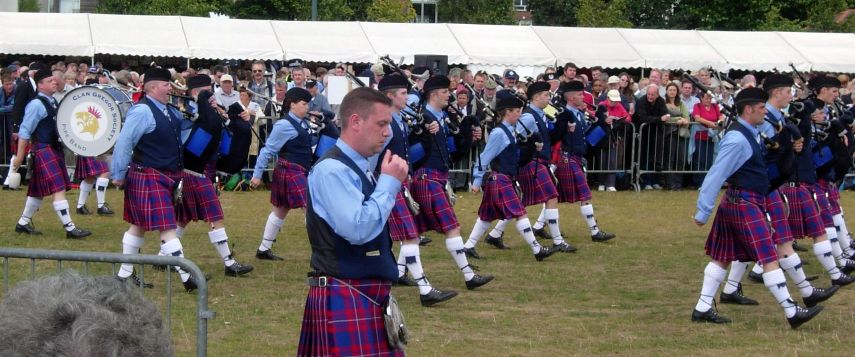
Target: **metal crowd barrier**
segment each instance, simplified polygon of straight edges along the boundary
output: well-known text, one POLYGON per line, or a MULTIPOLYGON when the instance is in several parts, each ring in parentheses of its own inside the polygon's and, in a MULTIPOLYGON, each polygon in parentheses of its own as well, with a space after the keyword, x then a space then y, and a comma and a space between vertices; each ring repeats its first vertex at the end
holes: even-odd
POLYGON ((632 161, 637 167, 635 174, 635 185, 637 190, 657 184, 666 188, 671 187, 681 186, 685 174, 692 174, 693 186, 700 186, 705 175, 711 166, 717 149, 719 129, 709 129, 698 123, 693 122, 686 126, 679 126, 671 124, 661 123, 652 124, 646 123, 640 125, 636 141, 635 156, 632 161))
MULTIPOLYGON (((29 259, 29 278, 33 280, 36 276, 36 260, 51 260, 57 262, 57 272, 64 270, 63 261, 83 262, 83 269, 82 274, 88 275, 90 270, 90 262, 101 263, 112 263, 112 274, 115 275, 117 263, 139 264, 136 270, 139 274, 140 279, 144 281, 145 273, 144 265, 177 266, 183 268, 196 278, 197 287, 197 300, 196 319, 197 317, 196 356, 207 356, 207 321, 214 318, 215 313, 208 309, 208 289, 206 280, 202 271, 196 264, 185 258, 169 256, 145 255, 129 255, 114 253, 29 249, 0 247, 0 255, 3 259, 3 294, 9 293, 9 284, 10 258, 29 259)), ((166 269, 166 325, 171 329, 172 269, 166 269)))
POLYGON ((630 123, 612 130, 612 134, 602 140, 608 140, 600 149, 590 151, 586 158, 587 162, 586 171, 589 175, 596 175, 596 181, 601 185, 611 187, 615 187, 615 181, 618 175, 628 175, 632 178, 635 166, 633 159, 635 156, 635 146, 633 143, 636 136, 636 128, 634 124, 630 123))

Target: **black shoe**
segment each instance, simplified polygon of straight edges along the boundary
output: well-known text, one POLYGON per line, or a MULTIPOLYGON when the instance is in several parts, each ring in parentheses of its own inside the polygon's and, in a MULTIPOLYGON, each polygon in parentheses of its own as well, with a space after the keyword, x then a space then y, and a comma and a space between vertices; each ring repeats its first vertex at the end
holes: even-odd
POLYGON ((792 247, 795 251, 802 252, 807 252, 808 250, 808 249, 802 246, 796 241, 794 241, 792 245, 792 247))
POLYGON ((593 242, 605 242, 611 239, 616 237, 616 235, 615 234, 607 233, 603 231, 598 231, 598 233, 591 236, 593 242))
POLYGON ((475 259, 481 259, 481 257, 477 252, 474 247, 470 248, 465 248, 464 246, 464 252, 468 258, 469 257, 475 259))
MULTIPOLYGON (((191 275, 188 279, 187 281, 183 282, 186 292, 191 292, 199 288, 195 277, 191 275)), ((206 282, 210 280, 211 276, 209 274, 205 274, 205 278, 206 282)))
POLYGON ((76 227, 70 231, 66 231, 66 238, 71 239, 81 239, 91 235, 92 234, 90 231, 76 227))
POLYGON ((404 274, 403 276, 400 276, 396 282, 396 285, 403 286, 418 286, 418 284, 415 280, 408 276, 408 275, 404 274))
POLYGON ((256 254, 256 258, 261 260, 265 260, 280 261, 285 260, 281 257, 276 255, 272 252, 273 251, 269 249, 265 251, 257 250, 256 254))
POLYGON ((817 306, 806 308, 796 305, 796 313, 794 316, 787 318, 788 321, 792 329, 796 329, 797 328, 804 323, 809 321, 817 315, 823 310, 823 306, 817 306))
MULTIPOLYGON (((850 247, 851 249, 855 249, 855 240, 851 240, 850 243, 850 247)), ((851 235, 850 233, 850 237, 851 239, 851 235)))
POLYGON ((499 237, 494 237, 488 234, 486 240, 485 240, 487 244, 491 245, 498 249, 509 249, 508 247, 504 245, 503 240, 503 234, 499 237))
POLYGON ((16 222, 15 231, 17 233, 25 233, 31 235, 40 235, 43 233, 40 231, 36 230, 32 222, 27 223, 29 224, 24 225, 18 224, 16 222))
POLYGON ((553 244, 552 249, 559 252, 568 253, 575 253, 578 249, 574 246, 573 246, 566 241, 563 242, 557 245, 553 244))
POLYGON ((759 305, 759 303, 755 300, 745 297, 742 290, 742 285, 743 284, 739 283, 735 292, 730 294, 722 292, 720 296, 720 302, 725 303, 741 305, 759 305))
POLYGON ((831 280, 832 285, 843 287, 855 282, 855 277, 846 274, 842 274, 838 279, 835 279, 831 280))
POLYGON ((424 236, 420 236, 419 239, 419 245, 421 246, 425 246, 431 243, 432 241, 432 239, 428 237, 424 236))
POLYGON ((91 215, 92 213, 86 205, 83 205, 83 206, 76 208, 76 213, 80 215, 91 215))
POLYGON ((111 209, 107 203, 103 203, 105 204, 103 205, 97 209, 97 214, 101 216, 110 216, 114 215, 114 211, 111 209))
POLYGON ((546 233, 545 228, 546 227, 543 227, 539 229, 533 229, 533 232, 535 236, 539 239, 551 239, 551 237, 546 233))
POLYGON ((764 282, 763 275, 759 273, 755 273, 753 270, 748 272, 748 279, 754 282, 763 284, 764 282))
POLYGON ((710 309, 705 312, 702 312, 697 310, 693 310, 691 320, 694 322, 707 322, 717 324, 723 324, 732 322, 729 318, 722 316, 718 315, 714 308, 710 307, 710 309))
POLYGON ((818 288, 814 287, 813 293, 809 296, 802 299, 807 307, 811 307, 815 306, 819 303, 827 300, 835 294, 839 290, 839 286, 833 285, 828 288, 818 288))
POLYGON ((236 277, 244 275, 249 273, 253 271, 254 267, 250 265, 239 264, 236 260, 235 263, 230 266, 226 266, 224 270, 226 276, 231 276, 236 277))
POLYGON ((839 267, 840 271, 844 274, 849 274, 855 271, 855 263, 851 260, 846 259, 845 262, 844 266, 839 267))
POLYGON ((430 292, 427 294, 420 295, 420 301, 422 306, 427 307, 453 298, 459 294, 455 291, 442 291, 435 288, 432 288, 430 292))
POLYGON ((488 283, 494 279, 494 277, 489 275, 485 276, 480 276, 482 275, 475 274, 473 278, 465 282, 467 289, 472 290, 488 283))
POLYGON ((556 250, 546 246, 541 246, 541 248, 539 252, 533 255, 537 261, 542 261, 546 258, 556 253, 556 250))
POLYGON ((135 286, 137 286, 143 288, 153 288, 153 284, 144 282, 134 273, 133 273, 128 277, 126 278, 116 277, 118 281, 123 282, 130 282, 135 286))

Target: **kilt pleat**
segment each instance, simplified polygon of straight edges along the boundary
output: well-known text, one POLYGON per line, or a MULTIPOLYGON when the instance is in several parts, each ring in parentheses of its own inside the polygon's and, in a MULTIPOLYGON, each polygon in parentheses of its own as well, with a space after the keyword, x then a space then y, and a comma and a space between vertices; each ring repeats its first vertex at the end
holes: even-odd
POLYGON ((393 241, 402 241, 416 239, 419 237, 415 220, 409 208, 403 193, 404 187, 409 187, 408 182, 404 182, 402 185, 402 189, 397 193, 395 203, 388 221, 390 229, 390 236, 393 241))
POLYGON ((806 185, 802 185, 793 187, 786 185, 778 188, 787 198, 787 202, 789 209, 789 214, 787 219, 792 236, 796 239, 807 237, 815 238, 825 234, 824 226, 820 216, 817 203, 812 197, 812 193, 806 185))
POLYGON ((776 248, 772 239, 769 223, 767 222, 764 210, 765 206, 765 196, 753 192, 731 188, 727 190, 721 201, 705 246, 706 252, 712 259, 723 262, 728 262, 737 260, 747 262, 754 261, 764 264, 777 260, 776 248))
POLYGON ((89 177, 98 176, 109 171, 109 166, 107 162, 101 161, 94 157, 77 156, 74 174, 74 181, 80 182, 89 177))
POLYGON ((587 182, 581 158, 562 152, 561 158, 558 162, 555 174, 559 182, 557 189, 559 202, 567 202, 571 203, 588 201, 592 199, 592 194, 587 182))
POLYGON ((498 219, 508 219, 520 217, 526 215, 526 211, 514 188, 514 184, 510 177, 504 174, 493 172, 486 178, 485 182, 481 204, 478 213, 480 219, 489 222, 498 219))
POLYGON ((436 170, 424 168, 420 168, 415 174, 412 184, 412 194, 414 199, 420 206, 420 210, 415 219, 419 233, 427 232, 432 230, 441 233, 445 233, 454 229, 460 227, 453 208, 447 198, 444 187, 448 179, 448 173, 436 170))
POLYGON ((307 172, 303 167, 295 163, 292 163, 280 157, 277 161, 273 174, 271 190, 271 198, 270 202, 276 207, 282 207, 290 209, 306 207, 307 197, 307 172))
POLYGON ((70 186, 70 181, 62 152, 54 149, 50 145, 39 143, 32 145, 33 159, 32 177, 28 185, 27 196, 40 198, 51 195, 57 192, 66 191, 70 186))
POLYGON ((830 202, 828 193, 826 190, 827 186, 821 184, 818 182, 811 186, 811 190, 814 195, 817 205, 819 209, 819 214, 822 221, 824 227, 829 228, 833 228, 834 226, 832 215, 832 210, 830 202))
POLYGON ((517 177, 523 195, 521 204, 525 207, 544 203, 551 199, 558 197, 558 191, 548 171, 549 169, 545 163, 538 160, 533 160, 519 169, 517 177))
POLYGON ((199 176, 184 172, 182 172, 181 176, 183 180, 182 190, 183 196, 181 203, 176 207, 177 221, 183 223, 194 221, 198 221, 213 222, 223 220, 224 216, 222 208, 214 187, 210 180, 205 176, 199 176))
POLYGON ((173 189, 179 177, 179 173, 160 171, 150 168, 145 168, 132 164, 129 170, 125 186, 124 207, 124 220, 134 225, 140 226, 145 231, 162 231, 176 228, 176 215, 173 200, 173 189))
POLYGON ((816 182, 823 187, 823 189, 827 194, 828 202, 829 200, 830 213, 832 216, 842 214, 842 209, 840 205, 840 193, 838 189, 836 184, 824 179, 820 179, 816 182))
POLYGON ((766 200, 766 211, 768 212, 771 222, 773 242, 777 245, 792 241, 794 238, 788 220, 788 208, 783 199, 782 200, 782 195, 777 189, 768 194, 766 200))

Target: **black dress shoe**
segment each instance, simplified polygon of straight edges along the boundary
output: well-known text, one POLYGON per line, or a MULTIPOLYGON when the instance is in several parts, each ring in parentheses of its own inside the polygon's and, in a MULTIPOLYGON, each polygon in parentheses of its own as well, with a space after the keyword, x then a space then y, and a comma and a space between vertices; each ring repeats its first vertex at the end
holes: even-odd
POLYGON ((723 303, 742 305, 759 305, 759 303, 755 300, 745 297, 742 290, 742 283, 738 283, 737 290, 733 293, 726 293, 722 292, 720 296, 720 302, 723 303))
POLYGON ((815 306, 819 303, 825 301, 831 297, 839 290, 839 286, 833 285, 828 288, 818 288, 814 287, 813 293, 809 296, 802 299, 807 307, 811 307, 815 306))
POLYGON ((66 231, 66 238, 71 239, 81 239, 91 235, 92 234, 90 231, 76 227, 70 231, 66 231))
POLYGON ((832 285, 843 287, 855 282, 855 277, 845 274, 841 274, 841 276, 837 279, 832 279, 831 281, 832 285))
POLYGON ((451 299, 459 294, 455 291, 442 291, 435 288, 432 288, 430 292, 427 294, 420 295, 420 301, 422 306, 427 307, 451 299))
POLYGON ((748 279, 754 282, 763 284, 764 280, 762 274, 758 273, 755 273, 753 270, 748 272, 748 279))
POLYGON ((494 277, 489 275, 485 276, 482 276, 476 273, 473 278, 465 282, 467 289, 472 290, 488 283, 494 279, 494 277))
POLYGON ((503 234, 499 237, 494 237, 488 234, 486 239, 486 243, 491 245, 498 249, 509 249, 503 242, 503 234))
POLYGON ((92 213, 86 205, 83 205, 83 206, 76 208, 76 213, 80 215, 91 215, 92 213))
POLYGON ((543 227, 539 229, 534 229, 533 227, 533 232, 535 236, 539 239, 550 239, 551 237, 546 233, 545 228, 546 227, 543 227))
POLYGON ((403 276, 400 276, 396 282, 396 285, 403 286, 414 286, 412 287, 418 286, 418 284, 415 280, 408 276, 408 275, 404 274, 403 276))
POLYGON ((552 249, 558 252, 569 253, 575 253, 578 249, 574 246, 573 246, 566 241, 563 242, 557 245, 553 244, 552 249))
POLYGON ((110 216, 114 214, 114 212, 109 206, 106 202, 102 206, 97 209, 97 214, 103 216, 110 216))
POLYGON ((795 251, 802 252, 807 252, 808 250, 808 249, 800 245, 797 241, 793 241, 792 247, 795 251))
POLYGON ((477 252, 474 247, 470 248, 465 248, 464 246, 464 252, 468 258, 469 257, 475 259, 481 259, 481 257, 477 252))
POLYGON ((247 265, 241 264, 236 261, 230 266, 226 266, 224 270, 226 276, 231 276, 236 277, 244 275, 250 273, 255 269, 252 265, 247 265))
POLYGON ((128 277, 126 278, 116 277, 118 281, 123 282, 128 282, 128 281, 133 284, 131 285, 137 286, 143 288, 153 288, 153 284, 144 282, 134 273, 133 273, 128 277))
POLYGON ((425 246, 431 243, 432 241, 432 239, 426 236, 420 236, 419 239, 419 245, 421 246, 425 246))
POLYGON ((269 249, 265 251, 257 250, 256 254, 256 258, 261 260, 265 260, 280 261, 284 260, 283 258, 279 256, 274 254, 271 249, 269 249))
POLYGON ((852 260, 846 259, 844 265, 840 267, 839 266, 840 271, 844 274, 849 274, 855 271, 855 264, 852 260))
POLYGON ((691 318, 693 322, 707 322, 717 324, 723 324, 732 322, 729 318, 722 316, 718 315, 714 308, 710 307, 710 309, 705 312, 702 312, 694 309, 691 318))
POLYGON ((616 235, 615 234, 607 233, 603 231, 598 231, 598 233, 591 236, 593 242, 605 242, 611 239, 616 237, 616 235))
MULTIPOLYGON (((191 275, 188 279, 188 280, 183 282, 183 285, 188 293, 198 289, 198 285, 195 277, 191 275)), ((208 274, 205 274, 205 281, 207 282, 212 277, 208 274)))
POLYGON ((796 313, 794 316, 787 318, 788 321, 792 329, 796 329, 797 328, 804 323, 809 321, 817 315, 823 310, 823 306, 817 306, 806 308, 796 305, 796 313))
POLYGON ((31 235, 40 235, 43 233, 40 231, 36 230, 32 222, 27 223, 29 224, 24 225, 18 224, 16 222, 15 231, 17 233, 23 233, 31 235))
POLYGON ((542 261, 546 258, 552 255, 557 251, 547 246, 541 246, 541 248, 539 252, 533 255, 537 261, 542 261))

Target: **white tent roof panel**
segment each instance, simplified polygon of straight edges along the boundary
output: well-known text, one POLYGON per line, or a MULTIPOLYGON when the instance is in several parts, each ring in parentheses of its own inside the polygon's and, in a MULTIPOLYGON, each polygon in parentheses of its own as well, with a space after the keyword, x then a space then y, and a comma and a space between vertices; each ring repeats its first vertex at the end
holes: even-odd
POLYGON ((809 70, 810 64, 800 53, 790 46, 776 32, 744 32, 722 31, 699 31, 698 33, 727 60, 729 69, 772 71, 776 69, 780 71, 790 71, 789 63, 791 62, 801 71, 809 70))
POLYGON ((271 21, 272 27, 277 36, 281 47, 287 59, 298 58, 308 61, 361 63, 372 63, 377 60, 377 56, 358 22, 323 22, 285 21, 271 21))
POLYGON ((552 27, 537 26, 533 28, 540 38, 557 58, 560 65, 571 61, 578 66, 585 67, 600 66, 608 68, 631 68, 644 66, 644 60, 626 41, 614 28, 552 27))
POLYGON ((94 53, 87 14, 22 13, 0 12, 0 21, 3 25, 3 33, 0 37, 0 53, 13 54, 75 56, 91 57, 94 53))
POLYGON ((124 55, 141 56, 190 57, 190 50, 187 45, 180 19, 175 16, 141 16, 90 14, 89 18, 92 34, 92 39, 95 49, 95 53, 124 55), (139 27, 144 24, 144 31, 139 27))
POLYGON ((711 66, 717 69, 727 69, 727 62, 695 31, 639 29, 619 29, 617 30, 638 53, 641 57, 645 58, 645 66, 652 68, 679 69, 695 70, 702 67, 711 66))
POLYGON ((396 62, 403 56, 405 64, 414 64, 414 54, 425 54, 448 55, 448 64, 465 64, 469 62, 469 57, 460 46, 452 33, 445 24, 417 24, 383 23, 362 22, 360 24, 377 55, 381 56, 388 55, 396 62))
POLYGON ((283 53, 275 34, 271 29, 270 21, 262 20, 250 20, 189 17, 181 16, 181 20, 189 49, 193 58, 224 59, 269 60, 279 60, 283 58, 283 53))
POLYGON ((855 34, 847 33, 807 33, 779 32, 778 34, 791 46, 804 56, 812 65, 812 70, 818 71, 841 72, 855 72, 855 34))
POLYGON ((531 27, 491 25, 447 24, 449 28, 461 46, 470 57, 470 63, 486 65, 506 65, 551 66, 555 64, 555 57, 549 49, 543 43, 531 27))

